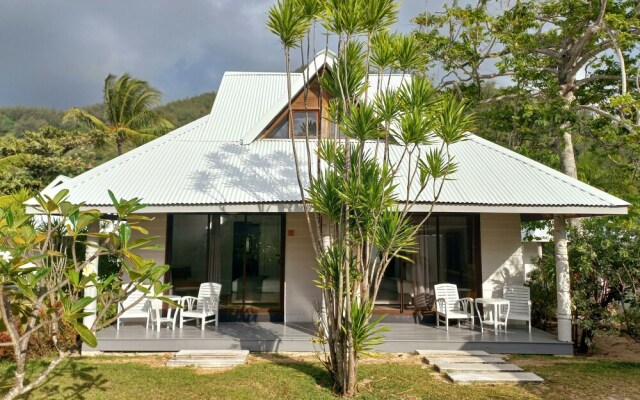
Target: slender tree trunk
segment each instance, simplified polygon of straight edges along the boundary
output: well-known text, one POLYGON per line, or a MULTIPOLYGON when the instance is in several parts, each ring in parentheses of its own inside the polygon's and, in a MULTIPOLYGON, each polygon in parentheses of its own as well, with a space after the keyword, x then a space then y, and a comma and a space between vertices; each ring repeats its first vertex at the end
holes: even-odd
POLYGON ((121 140, 116 140, 117 150, 118 157, 119 156, 123 154, 123 144, 121 140))

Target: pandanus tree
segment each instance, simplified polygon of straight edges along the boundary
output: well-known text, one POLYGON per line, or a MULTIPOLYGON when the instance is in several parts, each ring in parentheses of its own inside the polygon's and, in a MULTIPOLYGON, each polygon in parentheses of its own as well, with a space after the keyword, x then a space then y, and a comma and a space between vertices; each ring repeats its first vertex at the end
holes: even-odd
POLYGON ((95 134, 95 143, 100 146, 112 142, 116 144, 118 155, 123 154, 123 144, 128 141, 138 144, 149 141, 173 128, 173 124, 167 119, 159 115, 153 108, 160 104, 161 95, 159 91, 152 87, 145 81, 132 77, 126 73, 118 78, 110 73, 105 80, 103 93, 104 109, 104 121, 82 109, 72 108, 64 115, 64 121, 74 121, 84 126, 95 134))
MULTIPOLYGON (((323 112, 331 129, 314 141, 307 135, 299 140, 290 132, 294 159, 303 205, 316 254, 317 285, 322 290, 322 305, 318 307, 319 317, 318 343, 323 347, 323 361, 333 380, 336 392, 347 397, 356 394, 358 362, 360 356, 382 340, 380 320, 372 318, 375 300, 387 266, 396 256, 410 261, 410 254, 415 251, 415 234, 429 217, 446 181, 452 178, 457 166, 449 147, 463 139, 472 122, 463 100, 439 93, 424 77, 409 77, 413 71, 424 68, 425 58, 412 38, 388 33, 388 29, 397 19, 398 5, 391 0, 330 0, 323 2, 299 0, 279 0, 269 11, 267 28, 279 37, 283 46, 287 71, 290 118, 292 92, 290 68, 291 49, 312 45, 317 23, 338 41, 336 55, 326 68, 320 68, 320 90, 328 95, 329 103, 323 112), (426 212, 418 216, 411 211, 419 201, 426 212), (306 143, 306 154, 299 154, 295 142, 306 143), (303 162, 305 155, 310 161, 314 152, 318 162, 303 162)), ((305 85, 310 85, 310 76, 304 75, 305 85)))

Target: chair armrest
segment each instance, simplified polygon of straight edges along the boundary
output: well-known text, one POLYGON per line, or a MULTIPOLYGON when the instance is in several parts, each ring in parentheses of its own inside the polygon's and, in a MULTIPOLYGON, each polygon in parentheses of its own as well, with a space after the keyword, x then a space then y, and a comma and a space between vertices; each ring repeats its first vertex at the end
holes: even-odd
POLYGON ((439 311, 447 312, 447 303, 445 298, 438 298, 435 300, 436 304, 436 310, 439 311))
POLYGON ((198 300, 198 298, 191 296, 183 296, 180 300, 180 306, 184 309, 182 310, 188 311, 192 310, 194 306, 194 304, 196 304, 198 300))
POLYGON ((473 312, 473 305, 474 301, 473 298, 467 297, 463 298, 461 298, 456 301, 457 304, 461 304, 461 310, 467 313, 472 312, 473 312))

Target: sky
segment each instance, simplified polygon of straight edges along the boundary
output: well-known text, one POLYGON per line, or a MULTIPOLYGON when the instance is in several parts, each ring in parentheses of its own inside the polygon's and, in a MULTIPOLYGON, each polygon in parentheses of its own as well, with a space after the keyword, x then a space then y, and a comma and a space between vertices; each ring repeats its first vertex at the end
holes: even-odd
MULTIPOLYGON (((163 93, 163 103, 217 89, 224 71, 284 71, 284 59, 281 44, 265 27, 267 10, 275 0, 48 0, 0 0, 0 106, 20 105, 53 107, 59 109, 94 104, 101 101, 104 79, 110 73, 118 75, 127 72, 148 82, 163 93)), ((395 30, 406 33, 414 29, 409 20, 428 6, 430 0, 403 0, 395 30)))

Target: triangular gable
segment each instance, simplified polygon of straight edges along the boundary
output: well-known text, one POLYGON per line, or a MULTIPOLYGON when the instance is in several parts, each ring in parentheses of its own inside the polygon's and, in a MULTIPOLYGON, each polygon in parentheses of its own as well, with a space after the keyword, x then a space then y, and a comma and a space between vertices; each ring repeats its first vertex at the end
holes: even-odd
MULTIPOLYGON (((303 91, 305 82, 309 82, 315 79, 322 68, 326 66, 331 67, 335 59, 335 54, 329 51, 324 51, 317 54, 313 60, 302 74, 292 74, 292 93, 294 98, 300 95, 303 91)), ((284 112, 288 105, 288 97, 286 91, 281 98, 254 124, 240 140, 240 144, 249 144, 259 138, 266 128, 280 116, 284 112)))

